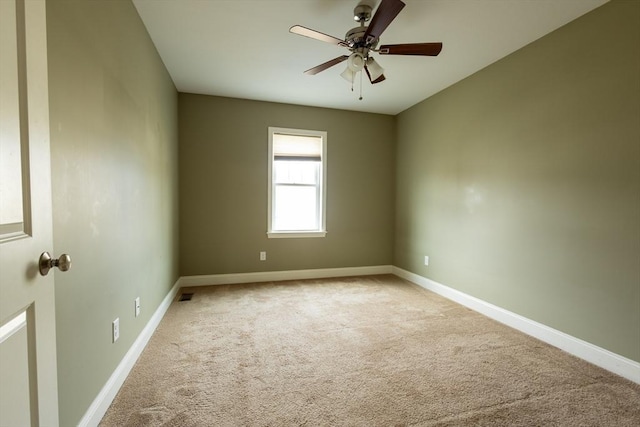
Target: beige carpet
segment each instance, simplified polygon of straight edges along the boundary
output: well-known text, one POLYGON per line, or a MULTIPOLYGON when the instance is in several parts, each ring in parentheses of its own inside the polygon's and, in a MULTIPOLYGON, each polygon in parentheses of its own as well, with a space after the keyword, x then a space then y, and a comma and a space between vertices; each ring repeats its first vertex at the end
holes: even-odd
POLYGON ((181 292, 195 292, 192 301, 173 303, 102 421, 101 426, 499 426, 640 426, 640 386, 607 372, 396 277, 388 275, 363 277, 190 288, 181 292))

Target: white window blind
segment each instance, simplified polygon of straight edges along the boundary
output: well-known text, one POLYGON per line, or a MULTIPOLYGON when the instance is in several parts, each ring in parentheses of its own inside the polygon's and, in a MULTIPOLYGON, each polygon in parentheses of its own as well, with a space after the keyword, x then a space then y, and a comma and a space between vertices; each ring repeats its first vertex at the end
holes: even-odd
POLYGON ((314 136, 297 135, 274 133, 273 138, 273 152, 275 160, 313 160, 320 161, 322 154, 322 138, 314 136))

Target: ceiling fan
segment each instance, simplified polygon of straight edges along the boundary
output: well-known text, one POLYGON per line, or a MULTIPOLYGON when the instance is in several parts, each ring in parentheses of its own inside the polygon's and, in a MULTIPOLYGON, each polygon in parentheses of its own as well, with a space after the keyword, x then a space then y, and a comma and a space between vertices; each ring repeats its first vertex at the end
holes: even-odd
POLYGON ((404 55, 437 56, 443 47, 441 42, 382 45, 378 48, 379 39, 384 31, 406 5, 400 0, 382 0, 372 19, 371 17, 372 7, 369 2, 363 0, 354 8, 354 20, 361 25, 351 29, 346 33, 344 40, 298 25, 291 26, 289 32, 347 48, 352 54, 339 56, 331 60, 305 71, 306 75, 314 75, 347 60, 347 67, 341 76, 353 84, 356 74, 364 69, 372 85, 385 80, 384 71, 370 54, 375 52, 381 55, 404 55), (365 23, 370 20, 370 25, 365 27, 365 23))

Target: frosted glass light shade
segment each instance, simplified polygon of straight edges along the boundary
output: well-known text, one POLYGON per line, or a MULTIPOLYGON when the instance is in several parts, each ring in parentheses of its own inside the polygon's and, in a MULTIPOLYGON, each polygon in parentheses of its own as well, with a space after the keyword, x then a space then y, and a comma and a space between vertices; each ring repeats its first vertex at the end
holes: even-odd
POLYGON ((350 83, 353 83, 355 78, 356 73, 353 71, 348 67, 341 73, 341 77, 342 77, 347 81, 350 83))
POLYGON ((374 61, 374 59, 370 57, 366 60, 366 65, 371 81, 374 82, 380 78, 383 74, 384 70, 378 63, 374 61))
POLYGON ((354 72, 354 73, 362 70, 365 64, 365 60, 363 56, 359 53, 352 53, 349 57, 347 61, 347 65, 350 70, 354 72))

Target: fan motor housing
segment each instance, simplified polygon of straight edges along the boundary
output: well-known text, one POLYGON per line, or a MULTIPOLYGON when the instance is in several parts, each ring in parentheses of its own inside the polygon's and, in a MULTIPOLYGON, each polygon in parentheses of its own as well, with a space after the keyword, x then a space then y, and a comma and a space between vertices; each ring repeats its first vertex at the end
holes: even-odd
MULTIPOLYGON (((364 39, 364 35, 366 31, 367 27, 361 26, 350 29, 345 36, 345 40, 349 46, 352 50, 365 47, 366 43, 364 39)), ((377 39, 367 46, 368 49, 374 49, 378 43, 378 39, 377 39)))

